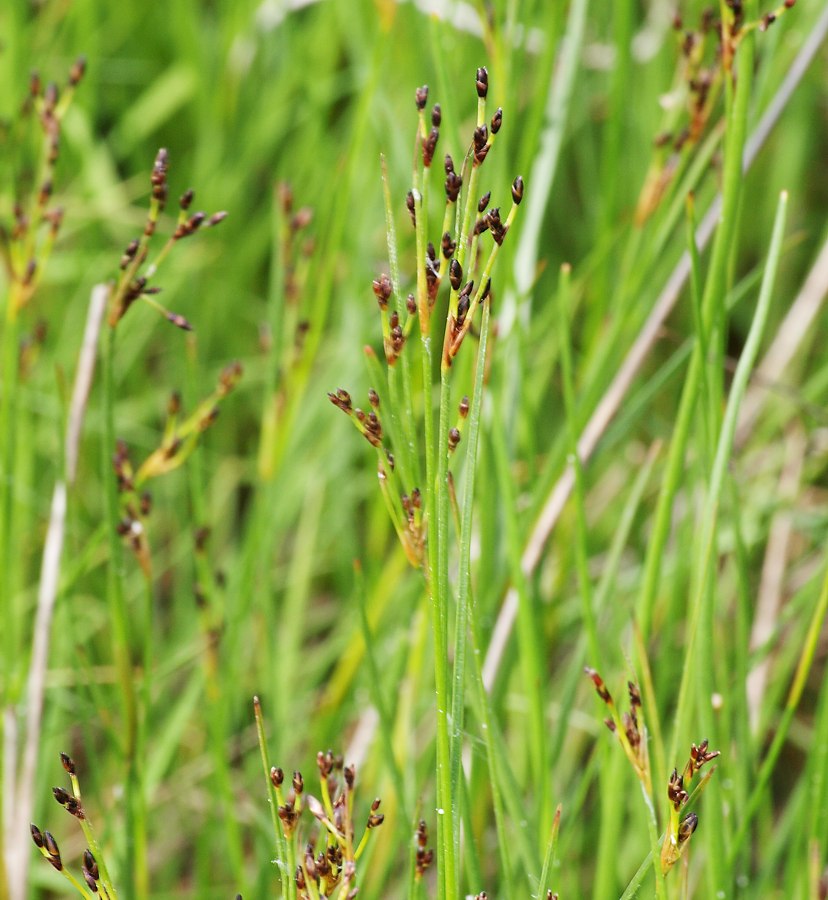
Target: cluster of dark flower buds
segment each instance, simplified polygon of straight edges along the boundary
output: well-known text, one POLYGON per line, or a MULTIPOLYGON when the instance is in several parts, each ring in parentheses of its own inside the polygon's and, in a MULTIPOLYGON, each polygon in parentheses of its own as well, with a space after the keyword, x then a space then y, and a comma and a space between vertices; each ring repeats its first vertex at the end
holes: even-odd
POLYGON ((378 798, 371 803, 361 840, 356 844, 352 815, 356 775, 355 766, 345 766, 341 756, 336 756, 330 751, 317 753, 321 800, 306 792, 304 779, 300 771, 295 771, 286 790, 284 770, 275 766, 270 771, 270 780, 276 796, 278 815, 284 839, 299 849, 294 878, 300 900, 330 896, 335 889, 338 897, 356 897, 356 863, 365 848, 370 832, 383 824, 384 815, 379 812, 380 802, 378 798), (300 843, 300 816, 305 807, 322 827, 321 837, 300 843))
MULTIPOLYGON (((80 798, 80 790, 74 760, 64 752, 60 756, 64 770, 70 777, 72 785, 72 793, 60 787, 53 788, 53 794, 57 802, 73 816, 81 822, 85 835, 90 842, 94 843, 90 824, 87 820, 80 798)), ((86 895, 82 887, 75 877, 65 866, 56 840, 49 831, 42 831, 34 824, 30 824, 30 830, 33 842, 47 862, 57 871, 80 893, 86 895)), ((86 884, 93 894, 107 900, 115 896, 114 890, 104 866, 98 862, 90 849, 85 848, 82 855, 81 872, 86 884)))
POLYGON ((159 287, 149 284, 159 265, 175 243, 194 234, 200 230, 216 226, 226 218, 227 212, 221 211, 209 216, 201 211, 188 214, 194 198, 194 189, 187 189, 179 199, 179 213, 176 227, 159 253, 157 258, 142 271, 148 257, 151 239, 156 231, 161 213, 166 205, 169 189, 168 180, 169 154, 164 147, 157 152, 150 177, 151 201, 143 232, 140 238, 132 239, 127 245, 120 259, 121 276, 113 288, 110 307, 109 324, 114 328, 137 298, 144 298, 173 325, 187 331, 192 330, 192 326, 182 315, 169 311, 153 299, 160 291, 159 287))

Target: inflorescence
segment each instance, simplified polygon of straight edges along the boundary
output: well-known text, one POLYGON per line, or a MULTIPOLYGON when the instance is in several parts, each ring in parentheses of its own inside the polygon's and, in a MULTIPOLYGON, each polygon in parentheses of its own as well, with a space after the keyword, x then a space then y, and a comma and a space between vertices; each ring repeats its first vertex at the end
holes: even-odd
MULTIPOLYGON (((417 567, 424 565, 427 517, 414 471, 399 472, 400 443, 407 455, 413 439, 410 422, 410 404, 399 401, 407 389, 396 389, 395 374, 417 322, 422 341, 428 343, 442 286, 447 283, 447 303, 441 359, 443 373, 451 368, 465 340, 480 321, 483 308, 491 303, 493 266, 525 194, 522 176, 515 177, 511 187, 511 205, 505 215, 499 206, 490 206, 492 191, 480 192, 479 181, 482 167, 503 124, 502 108, 487 116, 488 72, 484 66, 476 70, 477 120, 459 172, 451 155, 446 154, 443 161, 445 199, 439 240, 431 241, 427 232, 429 182, 439 140, 443 113, 438 103, 427 112, 428 86, 417 87, 415 98, 418 120, 413 184, 404 201, 415 233, 417 258, 415 283, 406 291, 399 275, 379 274, 372 286, 380 315, 383 353, 388 372, 384 378, 372 348, 365 351, 376 386, 369 391, 367 410, 353 404, 350 394, 342 387, 328 394, 330 401, 347 415, 361 434, 378 452, 379 480, 396 532, 410 562, 417 567), (386 410, 385 380, 388 390, 390 429, 386 429, 380 410, 386 410)), ((458 407, 458 419, 446 436, 448 453, 452 453, 460 442, 470 402, 465 396, 458 407)), ((429 398, 422 404, 427 412, 432 408, 429 398)), ((431 384, 423 385, 428 398, 431 384)))

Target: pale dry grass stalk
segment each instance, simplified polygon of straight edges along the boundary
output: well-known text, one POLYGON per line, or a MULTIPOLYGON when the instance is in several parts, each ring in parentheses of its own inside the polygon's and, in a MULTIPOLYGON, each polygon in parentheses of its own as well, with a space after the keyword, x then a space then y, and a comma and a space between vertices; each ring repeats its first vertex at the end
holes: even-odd
MULTIPOLYGON (((107 285, 98 285, 92 290, 69 412, 65 444, 65 475, 55 483, 42 561, 32 651, 27 683, 27 700, 24 745, 6 825, 6 863, 11 900, 25 900, 29 861, 31 859, 29 825, 33 815, 35 775, 38 761, 46 676, 52 623, 59 585, 65 530, 67 495, 75 480, 80 438, 95 367, 98 337, 109 293, 107 285)), ((16 755, 9 755, 9 768, 15 770, 16 755)))

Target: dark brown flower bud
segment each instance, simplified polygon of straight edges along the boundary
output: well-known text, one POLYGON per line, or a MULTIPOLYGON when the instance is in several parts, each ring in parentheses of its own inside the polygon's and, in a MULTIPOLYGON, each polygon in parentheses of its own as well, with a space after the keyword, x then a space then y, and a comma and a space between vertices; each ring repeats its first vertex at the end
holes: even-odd
POLYGON ((409 212, 412 223, 416 228, 416 205, 414 193, 410 190, 406 196, 406 206, 409 212))
POLYGON ((166 315, 167 320, 173 324, 176 327, 182 330, 190 332, 194 330, 192 325, 183 315, 172 312, 168 312, 166 315))
POLYGON ((406 309, 410 315, 415 315, 417 311, 417 307, 415 295, 413 293, 409 293, 406 300, 406 309))
POLYGON ((584 667, 585 674, 591 679, 600 698, 606 703, 610 703, 612 699, 609 691, 599 673, 595 669, 588 667, 584 667))
POLYGON ((299 771, 294 771, 293 775, 292 784, 294 790, 297 795, 301 795, 304 788, 304 784, 302 776, 299 771))
POLYGON ((58 101, 59 95, 58 89, 56 84, 50 82, 46 87, 44 94, 44 111, 47 116, 51 116, 58 101))
POLYGON ((489 227, 495 242, 500 246, 503 242, 507 230, 501 221, 499 208, 495 207, 488 214, 489 227))
POLYGON ((441 248, 442 254, 445 259, 450 259, 453 255, 456 248, 456 242, 451 237, 450 232, 445 232, 442 237, 441 244, 441 248))
POLYGON ((288 181, 280 181, 277 186, 277 196, 280 208, 284 216, 288 216, 292 210, 293 206, 294 198, 292 187, 288 181))
POLYGON ((50 861, 55 868, 59 870, 62 869, 62 864, 60 856, 60 852, 57 843, 51 833, 46 830, 43 834, 43 845, 50 857, 50 861))
POLYGON ((458 412, 461 419, 466 419, 468 415, 470 407, 469 396, 464 396, 461 400, 458 408, 458 412))
POLYGON ((328 393, 328 397, 333 404, 346 413, 351 414, 352 410, 352 403, 351 398, 348 392, 341 388, 339 388, 335 393, 331 392, 328 393))
POLYGON ((73 760, 68 754, 64 753, 60 753, 60 757, 61 763, 64 769, 68 774, 73 775, 76 773, 76 769, 75 764, 73 760))
POLYGON ((439 104, 435 104, 432 109, 431 121, 434 128, 440 128, 442 114, 441 113, 441 108, 439 104))
POLYGON ((89 849, 83 851, 83 867, 93 876, 94 880, 98 880, 99 876, 99 867, 93 855, 89 849))
POLYGON ((484 124, 475 129, 473 136, 474 153, 474 165, 481 165, 485 159, 489 149, 488 136, 488 130, 485 124, 484 124))
POLYGON ((439 132, 437 128, 433 127, 427 136, 422 140, 422 150, 423 164, 427 169, 431 165, 439 137, 439 132))
POLYGON ((378 409, 380 405, 380 399, 378 393, 372 387, 368 392, 369 403, 373 408, 378 409))
POLYGON ((393 290, 393 286, 389 276, 383 272, 378 278, 373 281, 372 285, 374 293, 377 298, 380 309, 386 309, 388 302, 393 290))
POLYGON ((69 78, 69 82, 70 86, 75 87, 80 82, 84 75, 86 68, 86 58, 83 56, 79 56, 73 63, 70 69, 69 78))
POLYGON ((524 190, 524 182, 522 176, 518 175, 515 179, 512 185, 512 197, 513 201, 516 205, 520 204, 523 198, 524 190))
POLYGON ((34 823, 30 823, 30 830, 33 841, 38 848, 42 848, 44 845, 44 838, 42 833, 38 827, 34 823))
POLYGON ((463 325, 470 306, 469 296, 465 293, 459 294, 456 321, 457 328, 463 325))
POLYGON ((168 165, 168 151, 164 148, 160 148, 157 153, 155 160, 151 177, 151 182, 153 197, 157 200, 163 202, 166 198, 166 185, 168 165))
POLYGON ((449 267, 449 278, 450 284, 453 290, 458 290, 462 282, 463 274, 462 267, 456 258, 451 260, 449 267))
POLYGON ((453 171, 448 173, 445 182, 445 191, 448 203, 455 203, 462 187, 462 178, 453 171))
POLYGON ((483 213, 490 201, 491 195, 491 191, 487 191, 480 199, 477 207, 478 213, 483 213))
POLYGON ((679 845, 683 844, 689 839, 696 829, 698 824, 698 816, 694 813, 690 813, 680 822, 678 830, 677 838, 679 845))
POLYGON ((493 116, 490 122, 490 130, 493 135, 498 133, 502 126, 503 112, 502 108, 498 107, 493 116))
POLYGON ((423 110, 427 102, 428 94, 428 85, 424 85, 417 88, 415 94, 415 102, 418 110, 423 110))
POLYGON ((450 429, 448 437, 448 449, 450 453, 455 450, 461 439, 461 432, 455 427, 450 429))
POLYGON ((130 261, 134 258, 139 246, 139 242, 137 239, 133 239, 127 246, 122 256, 120 263, 120 267, 122 270, 126 268, 130 261))
POLYGON ((452 157, 447 153, 444 159, 444 165, 445 173, 448 174, 455 171, 452 157))
POLYGON ((488 88, 488 73, 486 67, 478 67, 476 73, 476 89, 479 98, 484 98, 487 96, 488 88))
POLYGON ((284 773, 282 769, 278 767, 272 767, 270 771, 270 780, 274 787, 280 788, 284 780, 284 773))

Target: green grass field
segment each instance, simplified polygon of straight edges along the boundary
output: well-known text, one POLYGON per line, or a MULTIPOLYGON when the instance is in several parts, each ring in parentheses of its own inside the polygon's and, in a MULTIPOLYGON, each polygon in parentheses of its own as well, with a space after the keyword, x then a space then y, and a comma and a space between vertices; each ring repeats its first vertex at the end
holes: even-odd
POLYGON ((72 896, 134 898, 384 898, 819 898, 828 896, 828 755, 826 491, 828 229, 828 12, 822 3, 662 2, 543 0, 105 3, 8 0, 0 8, 0 648, 0 900, 72 896), (446 203, 447 153, 462 184, 457 201, 446 203))

